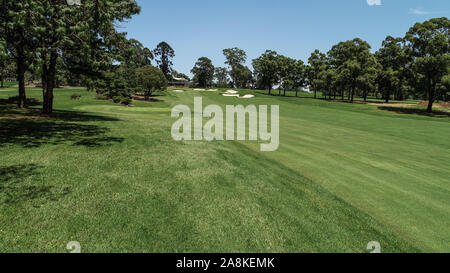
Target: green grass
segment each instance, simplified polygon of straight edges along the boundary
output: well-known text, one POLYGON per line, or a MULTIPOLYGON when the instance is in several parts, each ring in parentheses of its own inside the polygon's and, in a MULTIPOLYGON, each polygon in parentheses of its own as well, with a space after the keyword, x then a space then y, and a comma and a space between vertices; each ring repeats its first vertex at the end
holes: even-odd
MULTIPOLYGON (((108 101, 95 100, 93 94, 80 89, 62 89, 55 92, 55 118, 31 118, 37 113, 20 111, 9 105, 0 105, 0 252, 67 252, 66 245, 69 241, 80 241, 83 252, 366 252, 367 242, 380 241, 383 252, 450 252, 450 142, 450 119, 445 115, 429 116, 382 110, 375 106, 330 102, 311 99, 311 94, 301 94, 302 98, 268 96, 262 91, 242 91, 256 94, 256 98, 248 100, 221 97, 219 92, 158 92, 155 103, 134 102, 134 107, 119 106, 108 101), (203 95, 203 104, 280 104, 280 149, 272 153, 261 153, 257 142, 174 142, 169 131, 174 120, 170 118, 171 108, 177 104, 193 105, 194 95, 203 95), (75 92, 83 95, 80 100, 69 100, 75 92), (18 118, 29 114, 29 119, 18 118)), ((16 94, 16 89, 0 90, 0 100, 16 94)), ((41 98, 40 89, 27 89, 29 97, 41 98)))
POLYGON ((4 88, 2 89, 1 87, 0 90, 1 91, 4 89, 14 87, 12 86, 18 85, 18 82, 16 81, 11 82, 7 81, 4 82, 4 88))

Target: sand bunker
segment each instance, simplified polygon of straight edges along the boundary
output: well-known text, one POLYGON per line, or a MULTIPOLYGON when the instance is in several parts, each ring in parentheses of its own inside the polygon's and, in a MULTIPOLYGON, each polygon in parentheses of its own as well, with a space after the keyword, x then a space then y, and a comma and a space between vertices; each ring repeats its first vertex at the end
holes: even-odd
POLYGON ((210 92, 218 91, 218 89, 209 89, 205 91, 212 91, 210 92))
POLYGON ((181 93, 185 91, 183 90, 173 90, 173 92, 181 93))
POLYGON ((256 97, 254 96, 256 95, 249 94, 243 95, 245 96, 240 96, 238 91, 232 90, 227 90, 226 92, 222 94, 223 96, 228 97, 236 97, 242 99, 248 99, 256 97))
POLYGON ((245 99, 254 98, 255 96, 251 94, 247 94, 238 98, 245 99))
POLYGON ((194 91, 207 91, 204 89, 194 89, 194 91))

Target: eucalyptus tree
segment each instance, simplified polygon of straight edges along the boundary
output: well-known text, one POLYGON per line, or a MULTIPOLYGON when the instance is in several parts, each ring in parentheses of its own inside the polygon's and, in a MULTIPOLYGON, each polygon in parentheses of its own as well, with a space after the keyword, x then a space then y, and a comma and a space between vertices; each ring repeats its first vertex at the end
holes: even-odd
POLYGON ((324 97, 330 99, 331 101, 332 95, 336 100, 337 90, 336 91, 337 84, 336 86, 337 76, 336 69, 328 67, 328 68, 323 70, 319 73, 318 78, 317 84, 319 89, 321 90, 324 97))
POLYGON ((427 111, 432 112, 434 102, 439 95, 439 91, 438 87, 448 72, 450 64, 450 20, 446 17, 430 19, 422 23, 416 23, 407 33, 405 39, 411 55, 413 59, 413 68, 419 75, 425 90, 425 94, 428 99, 428 104, 427 111))
POLYGON ((394 93, 396 99, 402 100, 406 96, 403 92, 403 86, 405 83, 407 72, 407 65, 409 61, 409 57, 406 49, 404 45, 404 38, 396 38, 389 36, 382 42, 382 46, 375 54, 379 63, 381 64, 384 70, 389 70, 393 72, 389 78, 393 81, 390 85, 391 85, 393 90, 389 90, 389 93, 394 93))
POLYGON ((151 65, 151 63, 154 58, 154 56, 150 49, 146 48, 141 42, 135 39, 131 39, 128 41, 129 45, 129 46, 126 52, 125 60, 125 64, 130 67, 134 68, 138 68, 146 66, 151 65))
POLYGON ((307 69, 308 79, 309 84, 313 90, 314 92, 314 98, 317 98, 318 84, 320 80, 319 75, 322 71, 326 69, 326 62, 327 58, 326 54, 323 53, 316 49, 311 55, 308 60, 309 65, 307 69))
POLYGON ((193 80, 198 86, 203 87, 211 86, 214 76, 215 69, 210 59, 206 57, 202 57, 197 60, 197 61, 191 72, 194 76, 193 80))
POLYGON ((371 59, 370 46, 368 43, 356 37, 355 39, 339 43, 336 45, 328 52, 329 60, 331 67, 336 68, 340 75, 340 79, 348 88, 348 100, 353 103, 358 85, 358 79, 365 71, 370 62, 368 61, 371 59))
POLYGON ((235 82, 235 86, 239 88, 247 88, 250 83, 251 83, 252 77, 252 71, 246 66, 240 64, 236 66, 233 72, 234 72, 235 82))
POLYGON ((370 54, 365 65, 363 66, 363 70, 361 75, 357 79, 357 83, 358 89, 362 92, 362 96, 367 103, 367 98, 370 91, 376 89, 377 80, 378 76, 383 69, 382 65, 378 61, 374 54, 370 54))
POLYGON ((222 88, 227 86, 228 82, 228 72, 226 68, 222 67, 216 67, 214 73, 214 77, 216 81, 217 86, 222 88))
POLYGON ((279 82, 280 78, 280 69, 279 56, 277 52, 270 50, 266 50, 260 57, 253 60, 252 62, 254 69, 254 71, 260 85, 265 86, 269 91, 269 95, 271 95, 271 91, 274 85, 279 82))
POLYGON ((290 72, 286 78, 285 77, 286 84, 291 87, 295 90, 296 94, 296 98, 298 96, 298 92, 300 88, 302 88, 306 85, 307 77, 306 70, 306 66, 302 60, 296 60, 292 65, 290 72))
POLYGON ((228 65, 230 69, 229 74, 232 80, 233 84, 237 87, 238 81, 239 83, 239 78, 242 74, 243 68, 245 63, 247 59, 247 56, 244 50, 235 47, 233 48, 225 49, 224 48, 223 53, 226 59, 225 64, 227 64, 228 65))
POLYGON ((155 55, 158 66, 165 76, 167 80, 171 80, 171 76, 173 61, 174 56, 175 58, 175 52, 173 48, 166 42, 162 42, 161 41, 153 51, 154 55, 155 55))
MULTIPOLYGON (((279 77, 280 85, 282 88, 284 92, 284 96, 286 96, 286 92, 287 88, 291 87, 292 83, 290 77, 293 72, 295 68, 296 62, 297 61, 293 59, 279 54, 278 59, 279 57, 278 63, 279 61, 279 77)), ((281 88, 280 91, 281 93, 281 88)))

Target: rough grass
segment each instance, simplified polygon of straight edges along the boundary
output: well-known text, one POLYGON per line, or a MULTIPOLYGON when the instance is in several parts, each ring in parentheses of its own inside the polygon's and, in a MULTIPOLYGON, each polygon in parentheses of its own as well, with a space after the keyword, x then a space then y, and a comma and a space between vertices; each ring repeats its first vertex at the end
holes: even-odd
MULTIPOLYGON (((120 106, 107 101, 95 100, 94 95, 81 89, 56 90, 55 116, 40 118, 38 112, 17 110, 11 105, 0 105, 0 252, 67 252, 66 246, 69 241, 80 241, 83 252, 366 252, 367 242, 380 241, 383 252, 450 252, 450 167, 449 118, 445 116, 432 117, 387 111, 374 106, 329 102, 311 99, 309 94, 301 94, 302 98, 268 96, 262 91, 255 92, 256 98, 248 100, 221 97, 219 92, 160 92, 151 103, 136 101, 133 107, 120 106), (203 104, 279 104, 281 113, 281 146, 276 153, 261 153, 256 142, 174 142, 170 135, 170 109, 177 104, 193 105, 193 97, 203 95, 203 104), (74 93, 83 95, 80 100, 69 100, 74 93)), ((0 100, 15 95, 16 89, 0 90, 0 100)), ((41 98, 40 89, 28 89, 28 97, 41 98)))

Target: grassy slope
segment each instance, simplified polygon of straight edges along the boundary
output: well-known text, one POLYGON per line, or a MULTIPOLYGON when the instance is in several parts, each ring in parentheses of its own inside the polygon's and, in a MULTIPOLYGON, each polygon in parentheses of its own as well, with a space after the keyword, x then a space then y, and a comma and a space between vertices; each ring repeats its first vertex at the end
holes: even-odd
MULTIPOLYGON (((449 142, 450 128, 448 119, 403 115, 378 110, 373 106, 340 104, 307 99, 269 97, 258 94, 256 99, 244 101, 204 92, 204 103, 233 104, 242 103, 281 104, 281 147, 276 153, 259 153, 259 146, 251 142, 173 142, 170 135, 170 108, 176 104, 192 104, 194 92, 168 94, 157 98, 161 101, 149 104, 137 101, 136 107, 128 108, 93 99, 93 95, 81 90, 57 91, 55 105, 60 112, 57 119, 0 120, 0 251, 37 251, 64 252, 68 241, 80 241, 83 251, 213 252, 218 251, 275 252, 364 252, 368 241, 380 241, 385 252, 450 251, 449 226, 449 142), (81 101, 69 101, 72 93, 83 93, 81 101)), ((0 99, 15 95, 15 91, 0 91, 0 99)), ((29 89, 29 95, 40 97, 39 89, 29 89)), ((0 105, 0 115, 13 111, 0 105)))

